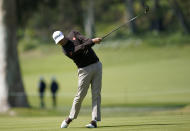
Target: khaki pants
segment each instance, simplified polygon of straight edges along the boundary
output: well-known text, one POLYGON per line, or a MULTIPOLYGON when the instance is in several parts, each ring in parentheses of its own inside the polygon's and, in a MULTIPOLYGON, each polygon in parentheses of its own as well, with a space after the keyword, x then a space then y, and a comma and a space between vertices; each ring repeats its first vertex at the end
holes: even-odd
POLYGON ((97 63, 92 64, 83 68, 79 68, 78 71, 78 91, 74 99, 72 107, 70 113, 69 118, 74 119, 76 119, 79 113, 81 106, 82 102, 88 91, 89 85, 91 84, 92 102, 92 120, 102 121, 101 120, 101 114, 100 110, 101 102, 101 94, 102 76, 102 66, 101 62, 97 62, 97 63))

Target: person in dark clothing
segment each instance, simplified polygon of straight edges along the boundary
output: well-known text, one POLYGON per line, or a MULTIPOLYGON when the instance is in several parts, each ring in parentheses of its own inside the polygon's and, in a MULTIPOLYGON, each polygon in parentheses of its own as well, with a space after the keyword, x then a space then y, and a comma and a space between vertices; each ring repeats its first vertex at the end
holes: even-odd
POLYGON ((88 91, 89 86, 91 85, 92 101, 92 121, 85 127, 90 128, 96 128, 97 126, 97 121, 101 121, 101 113, 100 109, 101 103, 101 95, 102 75, 102 65, 97 56, 92 48, 95 44, 99 44, 100 43, 102 39, 100 38, 96 38, 92 39, 86 38, 77 31, 72 30, 66 38, 61 31, 55 31, 53 34, 53 38, 55 41, 55 43, 61 46, 65 55, 74 61, 74 62, 78 68, 78 90, 76 95, 73 101, 73 104, 70 113, 69 117, 64 120, 61 125, 61 128, 67 128, 72 120, 76 119, 79 113, 82 102, 88 91))
POLYGON ((44 95, 46 87, 46 84, 43 77, 41 77, 39 83, 38 88, 40 99, 40 107, 43 108, 45 107, 44 99, 44 95))
MULTIPOLYGON (((67 40, 67 44, 63 45, 62 46, 63 51, 65 55, 72 59, 78 68, 82 68, 87 66, 91 64, 93 64, 99 61, 99 60, 94 51, 91 47, 95 44, 91 39, 88 39, 81 35, 79 32, 75 31, 71 31, 66 39, 67 40), (84 44, 81 44, 82 43, 84 44)), ((97 40, 99 40, 98 37, 97 40)))
POLYGON ((56 105, 56 94, 58 90, 58 84, 55 77, 52 77, 52 80, 50 88, 52 94, 53 106, 55 109, 56 105))

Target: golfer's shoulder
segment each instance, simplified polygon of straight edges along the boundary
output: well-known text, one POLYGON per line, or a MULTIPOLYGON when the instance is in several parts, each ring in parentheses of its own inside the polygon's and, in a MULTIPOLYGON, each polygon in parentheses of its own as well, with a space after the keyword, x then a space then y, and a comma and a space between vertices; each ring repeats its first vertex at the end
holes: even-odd
POLYGON ((71 30, 69 34, 80 35, 80 32, 76 30, 71 30))
POLYGON ((73 39, 73 37, 78 38, 76 39, 82 40, 86 38, 78 31, 76 30, 71 30, 68 36, 69 36, 69 38, 73 39))

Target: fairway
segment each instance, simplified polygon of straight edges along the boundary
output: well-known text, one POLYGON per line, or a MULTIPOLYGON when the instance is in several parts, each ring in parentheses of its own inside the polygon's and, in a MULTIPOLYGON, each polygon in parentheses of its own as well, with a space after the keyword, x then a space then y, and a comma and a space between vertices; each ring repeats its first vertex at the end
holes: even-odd
MULTIPOLYGON (((190 109, 188 105, 190 104, 190 80, 190 60, 190 46, 182 47, 149 47, 144 46, 125 48, 127 47, 114 47, 98 46, 95 49, 103 65, 103 76, 102 99, 102 121, 99 125, 99 129, 91 129, 96 130, 104 131, 108 130, 113 131, 139 130, 174 131, 190 131, 190 109)), ((60 123, 68 116, 74 96, 77 90, 77 69, 72 61, 63 55, 60 48, 51 46, 49 47, 42 47, 30 52, 22 53, 20 58, 25 88, 29 99, 30 105, 34 108, 28 109, 13 109, 13 112, 8 115, 1 115, 0 120, 0 130, 5 131, 13 130, 18 131, 44 131, 49 130, 53 131, 60 130, 60 123), (39 98, 37 90, 38 81, 40 76, 44 76, 47 83, 49 85, 52 76, 56 76, 60 86, 58 97, 58 105, 56 109, 52 109, 52 102, 49 88, 47 88, 45 98, 46 109, 39 109, 39 98)), ((78 119, 73 122, 67 130, 75 131, 74 130, 80 131, 89 130, 84 127, 91 119, 91 99, 90 88, 89 92, 84 100, 82 108, 78 119)))
POLYGON ((85 116, 81 116, 76 120, 72 123, 68 129, 60 129, 60 123, 62 122, 63 118, 63 117, 51 116, 53 117, 1 117, 0 120, 0 130, 3 131, 13 131, 11 130, 18 131, 56 131, 61 130, 76 131, 94 130, 99 131, 124 131, 129 130, 158 131, 189 131, 190 127, 190 115, 189 113, 187 114, 184 113, 180 114, 151 114, 144 116, 128 116, 124 114, 121 116, 114 116, 116 115, 104 117, 102 122, 100 123, 98 128, 96 129, 86 129, 85 126, 86 125, 90 118, 90 117, 85 116))
MULTIPOLYGON (((190 81, 189 82, 190 74, 190 60, 189 62, 190 54, 190 46, 182 47, 147 47, 141 46, 128 48, 124 47, 116 48, 100 46, 95 49, 103 65, 103 76, 102 99, 102 106, 112 106, 141 105, 150 105, 165 104, 174 105, 189 104, 190 98, 190 87, 189 89, 190 81)), ((77 69, 72 61, 66 57, 58 47, 51 46, 49 47, 41 48, 30 53, 21 54, 21 63, 24 79, 24 83, 29 99, 31 105, 35 107, 39 107, 39 99, 37 90, 37 86, 40 76, 44 76, 48 85, 50 84, 52 76, 56 76, 60 86, 60 89, 58 93, 58 108, 70 107, 77 90, 77 69)), ((51 108, 51 100, 49 88, 47 88, 45 100, 47 108, 51 108)), ((91 106, 91 97, 90 90, 83 104, 85 106, 91 106)))

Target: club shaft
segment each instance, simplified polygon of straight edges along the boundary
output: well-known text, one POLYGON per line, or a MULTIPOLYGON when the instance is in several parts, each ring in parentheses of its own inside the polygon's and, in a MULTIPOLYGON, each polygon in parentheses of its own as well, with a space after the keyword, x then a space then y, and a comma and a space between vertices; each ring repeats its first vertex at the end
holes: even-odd
POLYGON ((144 14, 144 13, 141 14, 136 16, 130 19, 130 20, 116 28, 102 37, 102 40, 109 36, 111 34, 119 29, 124 26, 133 21, 144 14))

